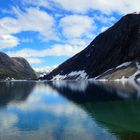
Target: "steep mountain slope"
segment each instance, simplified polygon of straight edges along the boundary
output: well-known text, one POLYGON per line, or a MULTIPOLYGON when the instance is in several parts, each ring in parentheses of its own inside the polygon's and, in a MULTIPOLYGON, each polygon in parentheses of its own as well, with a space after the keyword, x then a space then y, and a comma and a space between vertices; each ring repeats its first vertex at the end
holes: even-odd
POLYGON ((66 61, 55 69, 50 73, 42 78, 43 79, 50 79, 48 80, 55 79, 83 79, 96 77, 107 70, 117 66, 125 62, 135 60, 139 61, 140 57, 140 14, 128 14, 120 19, 116 24, 107 30, 96 37, 89 45, 89 46, 82 51, 66 61))
POLYGON ((112 68, 106 71, 93 79, 96 80, 114 80, 112 81, 116 80, 114 81, 127 80, 134 80, 132 81, 136 80, 135 81, 139 80, 140 76, 140 65, 138 61, 134 61, 130 62, 127 62, 120 65, 114 68, 112 68))
POLYGON ((24 58, 10 58, 7 54, 0 52, 0 79, 6 79, 7 77, 17 79, 36 79, 36 75, 34 71, 29 64, 24 58))

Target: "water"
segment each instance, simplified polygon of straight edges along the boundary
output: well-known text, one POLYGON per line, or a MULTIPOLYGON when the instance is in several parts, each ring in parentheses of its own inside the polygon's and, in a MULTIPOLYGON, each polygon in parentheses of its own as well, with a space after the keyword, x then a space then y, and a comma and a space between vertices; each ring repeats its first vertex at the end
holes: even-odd
POLYGON ((63 81, 59 82, 57 81, 55 82, 0 82, 0 140, 132 140, 136 140, 140 139, 140 88, 138 83, 131 84, 127 83, 112 82, 96 83, 84 81, 63 81))

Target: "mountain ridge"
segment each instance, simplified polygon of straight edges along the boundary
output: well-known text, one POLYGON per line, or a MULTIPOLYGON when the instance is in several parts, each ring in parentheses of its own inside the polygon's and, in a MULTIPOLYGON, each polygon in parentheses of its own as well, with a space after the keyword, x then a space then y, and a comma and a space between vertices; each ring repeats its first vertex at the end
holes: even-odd
POLYGON ((25 79, 27 80, 32 79, 36 79, 37 77, 35 73, 35 72, 27 61, 27 60, 21 57, 10 57, 6 54, 2 52, 0 52, 0 79, 3 80, 7 78, 12 79, 12 78, 17 79, 23 80, 25 79))
POLYGON ((43 79, 51 80, 55 77, 59 75, 65 75, 65 79, 77 79, 78 76, 82 76, 78 74, 75 76, 72 75, 72 77, 66 78, 70 73, 75 72, 84 71, 86 74, 87 79, 96 77, 97 76, 106 71, 123 63, 134 60, 140 60, 140 14, 136 14, 132 13, 134 14, 129 14, 121 18, 120 20, 107 30, 100 34, 83 50, 82 51, 66 61, 60 65, 50 73, 42 78, 43 79))

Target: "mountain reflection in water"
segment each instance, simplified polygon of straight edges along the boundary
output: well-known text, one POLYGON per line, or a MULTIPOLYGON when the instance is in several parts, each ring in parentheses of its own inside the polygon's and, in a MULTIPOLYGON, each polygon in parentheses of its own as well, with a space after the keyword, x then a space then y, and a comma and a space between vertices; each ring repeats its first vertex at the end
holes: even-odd
POLYGON ((119 136, 120 136, 120 139, 131 139, 129 140, 135 139, 140 139, 140 100, 139 102, 140 94, 140 86, 135 83, 131 84, 127 82, 126 83, 116 82, 74 82, 70 81, 64 82, 65 81, 58 82, 54 81, 56 82, 50 83, 51 86, 61 94, 70 100, 79 105, 83 109, 93 118, 97 121, 103 126, 107 129, 119 136), (87 85, 83 87, 83 85, 87 85))
POLYGON ((18 102, 26 100, 33 89, 33 88, 35 85, 35 83, 33 82, 0 82, 0 106, 3 106, 7 104, 12 101, 17 102, 18 102))
POLYGON ((139 99, 140 91, 139 85, 135 83, 131 84, 130 83, 110 82, 102 82, 80 81, 50 81, 48 82, 0 82, 0 140, 19 140, 17 139, 26 140, 62 140, 78 140, 76 139, 85 140, 103 140, 118 140, 116 139, 131 140, 140 139, 140 103, 139 99))

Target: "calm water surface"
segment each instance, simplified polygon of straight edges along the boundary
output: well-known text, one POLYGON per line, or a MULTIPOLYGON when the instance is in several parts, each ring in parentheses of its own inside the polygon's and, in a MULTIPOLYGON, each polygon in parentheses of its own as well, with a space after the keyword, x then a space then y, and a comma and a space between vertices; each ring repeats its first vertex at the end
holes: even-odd
POLYGON ((96 83, 84 81, 57 81, 55 82, 0 82, 0 140, 139 140, 140 138, 140 87, 138 83, 129 84, 129 83, 110 82, 100 83, 96 83))

